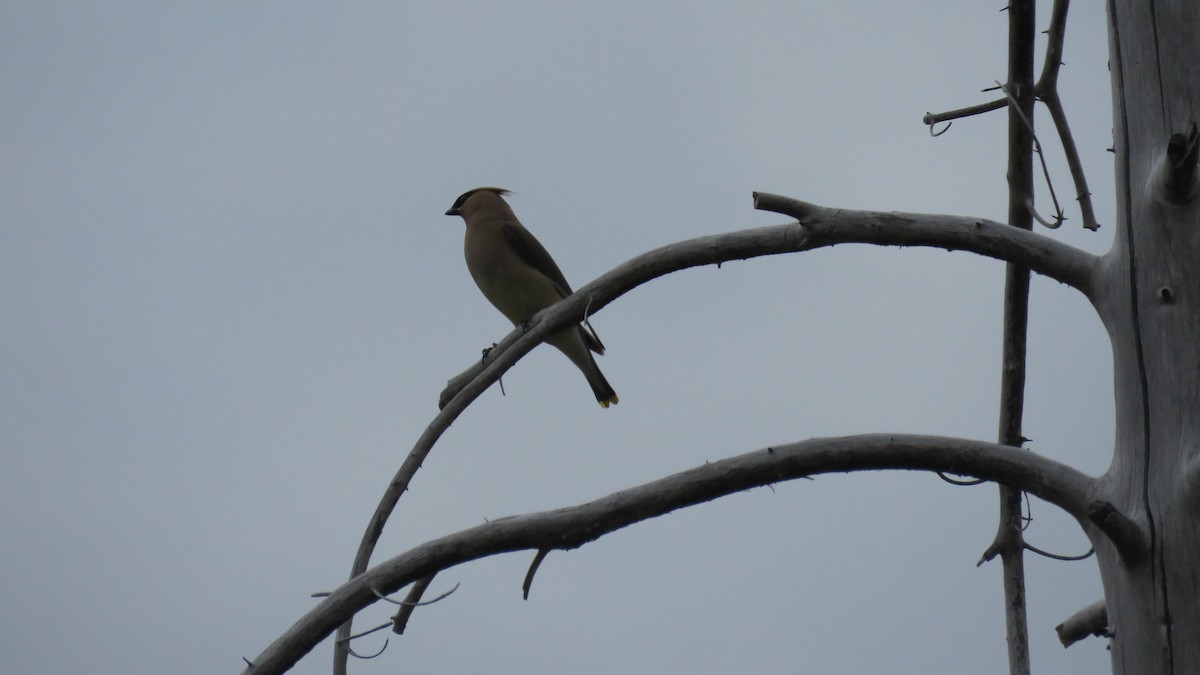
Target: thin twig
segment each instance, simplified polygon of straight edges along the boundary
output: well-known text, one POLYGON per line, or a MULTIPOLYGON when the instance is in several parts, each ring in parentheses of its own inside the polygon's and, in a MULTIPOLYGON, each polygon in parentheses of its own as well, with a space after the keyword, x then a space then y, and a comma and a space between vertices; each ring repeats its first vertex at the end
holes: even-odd
POLYGON ((1023 510, 1021 516, 1021 529, 1022 533, 1028 530, 1033 521, 1032 510, 1032 501, 1028 494, 1029 493, 1022 493, 1023 499, 1023 510))
POLYGON ((363 637, 388 627, 392 624, 387 623, 375 627, 366 631, 343 638, 338 638, 337 642, 346 642, 363 637))
POLYGON ((1026 200, 1026 207, 1031 217, 1038 222, 1049 229, 1057 229, 1065 219, 1061 211, 1059 211, 1055 221, 1049 221, 1040 215, 1033 204, 1032 200, 1026 200))
POLYGON ((404 600, 397 603, 402 606, 392 618, 392 629, 395 634, 402 635, 413 612, 417 606, 431 604, 445 598, 459 588, 458 583, 449 591, 432 600, 425 602, 421 602, 421 598, 437 573, 433 573, 416 581, 404 600))
MULTIPOLYGON (((444 599, 455 592, 461 586, 458 582, 451 589, 440 595, 430 600, 420 601, 413 598, 411 590, 409 596, 404 600, 395 600, 373 589, 372 590, 378 598, 392 604, 405 607, 409 607, 428 606, 444 599)), ((412 590, 416 590, 418 584, 422 584, 421 594, 432 580, 432 575, 417 582, 412 590)))
POLYGON ((1064 110, 1057 92, 1051 90, 1047 92, 1039 91, 1039 98, 1046 105, 1063 146, 1064 153, 1076 190, 1076 198, 1079 204, 1084 228, 1093 231, 1100 229, 1100 225, 1097 220, 1081 159, 1064 110))
POLYGON ((1056 90, 1064 50, 1066 22, 1069 5, 1069 0, 1055 0, 1053 5, 1050 25, 1046 32, 1048 39, 1043 62, 1043 69, 1035 86, 1035 91, 1039 96, 1045 90, 1056 90))
POLYGON ((1052 11, 1045 58, 1042 72, 1035 86, 1035 94, 1047 107, 1063 147, 1064 154, 1074 183, 1083 221, 1083 227, 1093 231, 1099 229, 1081 159, 1058 93, 1057 84, 1064 50, 1066 22, 1069 4, 1069 0, 1055 0, 1052 11))
MULTIPOLYGON (((1033 151, 1039 158, 1044 176, 1054 207, 1056 216, 1053 224, 1038 216, 1034 208, 1032 192, 1024 197, 1024 204, 1030 215, 1044 225, 1052 229, 1057 229, 1065 219, 1061 208, 1058 203, 1051 177, 1044 156, 1040 142, 1034 130, 1032 122, 1020 106, 1010 105, 1010 109, 1016 112, 1028 131, 1032 140, 1033 151)), ((1010 99, 1011 103, 1016 103, 1008 86, 997 82, 1000 87, 1010 99)))
POLYGON ((929 124, 929 132, 931 136, 935 138, 940 136, 947 132, 952 126, 952 121, 946 121, 945 126, 939 130, 936 130, 934 124, 929 124))
POLYGON ((952 478, 945 473, 940 471, 935 473, 944 481, 953 485, 960 486, 972 486, 981 484, 987 481, 976 479, 965 480, 952 478))
POLYGON ((931 127, 935 124, 986 113, 1005 107, 1008 103, 1007 98, 1001 98, 989 102, 939 113, 926 113, 922 119, 924 124, 931 127))
POLYGON ((539 549, 528 570, 523 585, 523 599, 528 600, 529 594, 534 577, 537 570, 550 551, 550 549, 539 549))
POLYGON ((1078 555, 1072 556, 1051 553, 1043 550, 1025 541, 1024 545, 1025 549, 1041 556, 1055 560, 1066 561, 1082 561, 1092 556, 1095 552, 1095 548, 1090 548, 1086 553, 1078 555))
POLYGON ((337 642, 341 643, 344 647, 349 655, 362 660, 367 660, 375 658, 382 654, 388 646, 389 640, 385 639, 385 643, 381 647, 375 654, 369 655, 363 655, 356 652, 349 645, 349 641, 360 638, 388 627, 392 623, 386 623, 372 629, 344 638, 339 638, 337 642))
POLYGON ((361 660, 368 660, 373 659, 381 655, 386 650, 390 643, 390 639, 385 639, 385 643, 381 647, 375 654, 367 655, 360 654, 348 645, 346 646, 348 653, 352 656, 361 660))
MULTIPOLYGON (((1079 204, 1084 228, 1095 231, 1099 228, 1081 159, 1067 120, 1057 89, 1057 84, 1064 49, 1066 20, 1070 0, 1055 0, 1052 11, 1050 26, 1046 32, 1048 37, 1042 72, 1034 88, 1036 98, 1046 104, 1061 142, 1070 173, 1076 189, 1076 198, 1079 204)), ((933 128, 934 124, 988 112, 1008 106, 1009 102, 1006 97, 985 103, 940 113, 927 113, 923 118, 923 123, 930 127, 930 132, 933 137, 939 136, 949 129, 949 125, 936 133, 933 128)), ((1044 219, 1038 217, 1039 222, 1047 223, 1044 219)))

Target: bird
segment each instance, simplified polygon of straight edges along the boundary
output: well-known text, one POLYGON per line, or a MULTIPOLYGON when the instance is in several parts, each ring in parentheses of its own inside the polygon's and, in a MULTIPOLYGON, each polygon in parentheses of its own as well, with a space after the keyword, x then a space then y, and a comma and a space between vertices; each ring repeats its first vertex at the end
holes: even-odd
MULTIPOLYGON (((482 293, 514 326, 525 325, 534 314, 571 294, 572 290, 556 263, 540 242, 522 224, 504 198, 511 191, 494 187, 480 187, 465 192, 456 199, 445 215, 462 217, 465 223, 464 252, 468 270, 482 293)), ((619 402, 618 396, 599 369, 592 353, 603 354, 605 347, 591 327, 576 323, 553 334, 545 340, 558 349, 583 373, 598 402, 604 409, 619 402)))

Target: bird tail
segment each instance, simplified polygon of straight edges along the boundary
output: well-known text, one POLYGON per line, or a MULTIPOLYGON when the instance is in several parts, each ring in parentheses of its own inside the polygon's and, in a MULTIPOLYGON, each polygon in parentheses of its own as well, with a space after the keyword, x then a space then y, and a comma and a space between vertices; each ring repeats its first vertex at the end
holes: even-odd
POLYGON ((592 336, 581 324, 566 329, 549 337, 546 341, 558 349, 572 361, 585 376, 597 400, 602 407, 606 408, 619 402, 617 395, 600 370, 590 349, 592 336))
POLYGON ((581 367, 588 381, 599 404, 606 409, 611 405, 619 404, 619 398, 600 370, 591 352, 603 355, 604 347, 595 333, 590 327, 582 324, 578 327, 584 344, 587 348, 583 353, 586 358, 587 363, 585 367, 581 367))
POLYGON ((599 369, 595 362, 589 353, 588 357, 591 362, 591 369, 586 373, 588 381, 598 402, 602 407, 607 409, 611 405, 615 405, 620 402, 618 396, 599 369))

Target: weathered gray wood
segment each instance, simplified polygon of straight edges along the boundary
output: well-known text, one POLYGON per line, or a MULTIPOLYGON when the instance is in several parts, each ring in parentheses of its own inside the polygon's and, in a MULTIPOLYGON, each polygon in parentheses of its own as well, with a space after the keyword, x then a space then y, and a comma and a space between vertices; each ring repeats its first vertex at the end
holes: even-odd
POLYGON ((1123 675, 1158 673, 1200 673, 1200 345, 1200 202, 1168 193, 1160 176, 1172 135, 1187 134, 1200 115, 1200 4, 1194 0, 1110 1, 1110 65, 1113 80, 1117 203, 1117 230, 1112 250, 1106 255, 1095 304, 1112 339, 1116 390, 1116 444, 1112 464, 1102 480, 1116 510, 1136 522, 1148 537, 1148 556, 1135 563, 1124 562, 1108 542, 1095 538, 1111 630, 1113 672, 1123 675))
POLYGON ((1092 636, 1109 636, 1106 602, 1100 600, 1074 614, 1055 628, 1060 640, 1064 647, 1068 647, 1079 641, 1092 636))
MULTIPOLYGON (((1008 158, 1007 165, 1009 225, 1026 230, 1033 230, 1034 185, 1033 181, 1034 99, 1033 67, 1036 9, 1034 0, 1010 0, 1008 7, 1009 23, 1007 93, 1010 98, 1008 109, 1008 158)), ((1010 675, 1031 675, 1025 583, 1023 495, 1017 487, 999 485, 999 521, 996 536, 988 550, 999 554, 1002 565, 1007 646, 1010 675)), ((1010 262, 1006 267, 1004 298, 998 442, 1020 448, 1024 444, 1023 425, 1030 281, 1030 270, 1010 262)))
POLYGON ((387 594, 448 567, 487 556, 526 549, 535 551, 575 548, 633 523, 744 490, 823 473, 891 469, 943 471, 1007 483, 1061 507, 1085 523, 1095 495, 1096 480, 1068 466, 1026 450, 986 442, 933 436, 876 434, 811 440, 768 448, 713 462, 574 507, 493 520, 483 525, 433 540, 373 567, 337 588, 250 662, 243 675, 272 675, 284 672, 355 613, 378 600, 377 592, 387 594))
MULTIPOLYGON (((630 290, 657 277, 692 267, 851 243, 932 247, 969 251, 1022 265, 1090 294, 1101 259, 1049 238, 985 219, 940 215, 831 209, 767 193, 755 193, 755 207, 791 215, 804 223, 789 223, 696 238, 653 249, 622 264, 531 319, 528 329, 515 328, 487 356, 450 381, 439 399, 440 410, 426 428, 387 487, 363 535, 350 573, 351 579, 366 570, 376 544, 391 513, 435 443, 464 409, 548 334, 597 311, 630 290)), ((345 673, 346 650, 337 648, 335 673, 345 673)), ((349 623, 338 630, 341 639, 351 634, 349 623)))
POLYGON ((446 407, 414 448, 368 529, 360 555, 363 567, 391 508, 434 441, 468 403, 548 333, 597 310, 642 282, 686 267, 853 242, 966 250, 1021 264, 1082 290, 1093 302, 1112 339, 1116 396, 1116 444, 1110 470, 1097 482, 1022 451, 963 441, 953 449, 901 437, 871 437, 868 444, 847 452, 846 439, 815 441, 716 463, 577 507, 499 521, 429 543, 353 578, 270 647, 249 672, 276 672, 374 597, 372 589, 388 591, 447 565, 515 548, 542 550, 575 546, 631 522, 750 485, 823 471, 944 467, 1005 482, 1057 503, 1079 519, 1095 545, 1105 590, 1108 625, 1113 631, 1113 671, 1122 675, 1200 673, 1200 307, 1200 212, 1195 130, 1200 114, 1200 4, 1195 0, 1110 0, 1110 59, 1114 88, 1117 223, 1113 250, 1099 259, 1039 236, 982 219, 829 209, 775 195, 756 194, 755 207, 795 216, 799 223, 713 236, 667 246, 635 258, 534 318, 528 333, 511 333, 489 359, 455 380, 442 398, 446 407))

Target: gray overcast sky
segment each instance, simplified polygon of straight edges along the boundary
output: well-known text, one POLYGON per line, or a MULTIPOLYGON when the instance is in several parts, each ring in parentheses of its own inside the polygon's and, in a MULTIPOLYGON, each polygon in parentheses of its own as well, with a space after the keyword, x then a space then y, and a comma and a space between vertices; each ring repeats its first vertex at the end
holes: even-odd
MULTIPOLYGON (((315 603, 308 594, 339 585, 382 489, 434 412, 441 386, 511 328, 474 288, 461 257, 462 221, 441 215, 459 193, 482 184, 514 189, 513 207, 578 287, 643 250, 699 235, 784 221, 751 209, 752 190, 779 192, 831 206, 1005 217, 1005 114, 966 119, 932 140, 921 115, 988 100, 979 90, 1004 77, 1007 18, 1000 2, 483 3, 149 2, 6 2, 0 3, 0 572, 0 670, 9 673, 233 673, 315 603)), ((622 403, 601 411, 578 372, 555 350, 538 348, 456 422, 430 457, 387 529, 376 559, 490 518, 574 504, 718 458, 815 436, 892 430, 995 439, 1003 265, 965 253, 850 247, 686 271, 635 290, 593 318, 610 352, 599 361, 622 403)), ((652 672, 1007 673, 999 565, 974 566, 995 531, 995 487, 956 488, 926 474, 861 474, 779 484, 664 517, 546 560, 527 603, 519 595, 530 554, 488 559, 441 574, 430 593, 462 583, 453 597, 421 611, 378 660, 352 663, 353 672, 648 673, 652 672)), ((1079 294, 1041 277, 1034 280, 1026 434, 1033 449, 1095 475, 1106 470, 1112 446, 1112 377, 1105 331, 1079 294)), ((1112 238, 1111 110, 1103 10, 1095 2, 1072 6, 1061 89, 1097 201, 1101 232, 1083 233, 1057 140, 1039 116, 1056 186, 1071 219, 1054 237, 1100 252, 1112 238)), ((1103 640, 1061 649, 1052 627, 1102 594, 1094 563, 1028 562, 1033 661, 1036 672, 1097 673, 1109 667, 1103 640)), ((1089 546, 1071 519, 1036 501, 1030 542, 1064 554, 1089 546)), ((328 673, 330 646, 324 642, 294 672, 328 673)), ((359 616, 361 628, 387 621, 382 605, 359 616)), ((357 646, 372 653, 384 639, 372 635, 357 646)))

